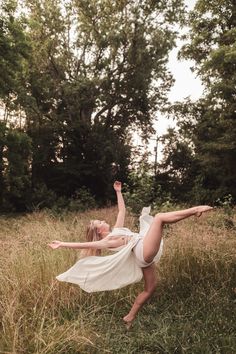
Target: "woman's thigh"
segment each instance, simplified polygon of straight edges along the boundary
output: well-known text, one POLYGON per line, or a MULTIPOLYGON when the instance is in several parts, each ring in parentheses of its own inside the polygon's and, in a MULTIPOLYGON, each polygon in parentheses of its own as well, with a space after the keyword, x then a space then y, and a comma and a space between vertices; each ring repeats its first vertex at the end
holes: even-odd
POLYGON ((148 263, 152 262, 155 256, 158 252, 160 247, 162 237, 163 223, 161 219, 157 215, 153 220, 153 221, 147 233, 144 237, 143 242, 143 253, 144 261, 148 263))

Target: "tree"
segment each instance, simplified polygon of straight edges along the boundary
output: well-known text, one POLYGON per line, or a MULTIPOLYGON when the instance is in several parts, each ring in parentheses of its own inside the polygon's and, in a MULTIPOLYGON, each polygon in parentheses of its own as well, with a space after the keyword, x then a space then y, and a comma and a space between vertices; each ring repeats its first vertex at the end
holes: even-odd
POLYGON ((0 123, 0 206, 1 206, 3 202, 4 188, 5 188, 4 175, 5 166, 4 159, 4 149, 6 145, 6 137, 7 131, 6 124, 1 122, 0 123))
POLYGON ((23 22, 20 18, 16 18, 15 14, 16 6, 16 2, 12 0, 2 2, 0 6, 0 13, 1 17, 0 22, 0 74, 0 98, 4 99, 6 100, 9 96, 9 94, 16 93, 18 85, 17 78, 22 69, 24 59, 26 59, 29 51, 29 47, 27 43, 27 39, 24 32, 24 27, 23 22))
POLYGON ((172 128, 161 138, 164 146, 163 151, 163 158, 162 163, 159 164, 159 171, 156 177, 157 182, 162 187, 162 191, 171 194, 172 199, 183 202, 188 201, 190 197, 193 198, 190 194, 193 186, 193 181, 197 172, 197 161, 193 149, 193 145, 188 137, 184 134, 183 129, 178 128, 174 129, 172 128))
POLYGON ((27 134, 22 132, 10 129, 6 137, 6 148, 5 157, 7 161, 6 165, 5 174, 5 190, 4 194, 5 198, 11 209, 19 211, 25 210, 30 191, 30 170, 29 172, 31 149, 31 143, 30 139, 27 134))
POLYGON ((32 140, 32 180, 34 185, 43 181, 50 188, 60 194, 70 195, 83 185, 89 185, 98 196, 109 193, 106 185, 113 177, 113 166, 119 166, 121 176, 127 175, 131 148, 128 135, 137 128, 146 139, 152 131, 152 123, 156 109, 166 104, 166 94, 172 83, 172 79, 166 67, 169 50, 173 47, 176 34, 170 25, 182 19, 183 8, 182 1, 178 3, 178 12, 174 0, 154 2, 121 1, 113 3, 109 1, 67 1, 65 6, 58 0, 25 0, 23 2, 28 11, 28 22, 27 33, 30 39, 31 54, 27 64, 24 68, 21 79, 22 90, 18 93, 16 103, 24 107, 26 114, 26 130, 32 140))
POLYGON ((31 147, 31 141, 27 134, 15 129, 8 128, 5 123, 0 123, 0 208, 7 210, 16 210, 21 211, 25 210, 28 201, 31 188, 30 177, 31 147))
POLYGON ((202 202, 213 202, 231 193, 236 199, 236 189, 235 185, 236 171, 235 159, 236 155, 236 83, 236 3, 232 0, 226 2, 222 0, 216 1, 198 0, 193 11, 189 12, 188 23, 190 30, 186 37, 188 42, 182 49, 180 56, 195 61, 194 71, 201 77, 205 86, 205 97, 194 103, 175 104, 175 113, 179 119, 179 126, 182 134, 186 134, 193 144, 193 157, 192 164, 194 168, 190 166, 189 171, 193 170, 197 171, 193 179, 192 193, 196 195, 196 190, 199 198, 202 202))

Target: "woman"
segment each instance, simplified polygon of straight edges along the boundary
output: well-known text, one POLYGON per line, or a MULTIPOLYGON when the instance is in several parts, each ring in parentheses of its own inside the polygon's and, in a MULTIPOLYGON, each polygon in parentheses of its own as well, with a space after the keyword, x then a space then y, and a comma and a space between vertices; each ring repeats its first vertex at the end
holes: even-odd
POLYGON ((150 208, 144 208, 140 217, 140 229, 139 233, 135 233, 124 227, 125 215, 125 205, 121 190, 121 182, 115 181, 114 186, 117 195, 118 209, 118 216, 112 232, 109 225, 104 221, 96 220, 92 220, 87 229, 86 238, 88 242, 70 243, 71 242, 52 241, 49 245, 52 249, 67 248, 82 249, 84 253, 87 257, 81 259, 70 269, 56 278, 59 280, 77 284, 83 289, 88 292, 100 291, 117 289, 127 285, 141 280, 142 276, 144 277, 144 291, 137 296, 130 311, 123 319, 129 329, 138 312, 145 302, 150 298, 157 286, 154 263, 160 259, 163 246, 162 233, 163 225, 176 222, 194 215, 199 216, 203 213, 212 209, 210 206, 198 206, 179 211, 156 214, 154 218, 149 215, 150 208), (99 256, 102 249, 106 249, 117 252, 111 255, 101 257, 99 256))

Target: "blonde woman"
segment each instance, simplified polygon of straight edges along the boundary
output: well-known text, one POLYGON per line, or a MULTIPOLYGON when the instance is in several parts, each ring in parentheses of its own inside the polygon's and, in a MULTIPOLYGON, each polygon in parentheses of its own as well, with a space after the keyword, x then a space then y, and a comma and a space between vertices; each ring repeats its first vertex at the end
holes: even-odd
POLYGON ((143 208, 140 218, 140 228, 139 233, 133 232, 124 226, 126 209, 122 193, 122 187, 120 182, 116 181, 113 185, 117 195, 118 211, 116 222, 112 230, 109 225, 103 220, 91 220, 87 228, 86 238, 87 242, 72 242, 53 241, 49 245, 52 249, 65 248, 79 249, 83 251, 84 258, 80 259, 74 266, 64 273, 56 277, 59 281, 63 281, 77 284, 84 290, 88 292, 111 290, 117 289, 139 281, 144 277, 144 289, 136 298, 130 311, 123 319, 129 329, 138 312, 146 301, 150 298, 156 288, 157 284, 155 265, 161 257, 163 246, 162 232, 164 224, 174 223, 194 215, 199 217, 202 213, 213 209, 209 206, 198 206, 183 210, 157 214, 153 217, 149 215, 150 208, 143 208), (104 249, 116 252, 106 256, 100 256, 102 249, 104 249))

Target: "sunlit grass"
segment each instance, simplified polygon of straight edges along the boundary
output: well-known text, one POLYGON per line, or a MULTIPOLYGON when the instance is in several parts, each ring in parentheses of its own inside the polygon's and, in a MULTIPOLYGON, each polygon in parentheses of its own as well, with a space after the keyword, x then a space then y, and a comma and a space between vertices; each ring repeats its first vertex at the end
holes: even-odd
MULTIPOLYGON (((68 268, 78 259, 79 253, 73 250, 50 250, 46 244, 53 239, 77 241, 82 240, 87 222, 92 218, 102 218, 113 224, 115 216, 114 209, 110 209, 94 210, 80 215, 72 214, 60 217, 44 212, 9 218, 2 216, 0 220, 0 236, 1 244, 0 265, 1 269, 0 280, 0 308, 1 320, 0 353, 37 353, 41 354, 110 353, 225 353, 232 354, 236 352, 236 318, 235 314, 236 294, 236 233, 233 228, 227 229, 222 221, 225 216, 221 210, 212 212, 200 218, 191 218, 165 228, 165 245, 164 254, 158 266, 159 286, 154 296, 139 314, 132 329, 127 333, 121 319, 127 312, 139 290, 142 290, 142 283, 130 286, 117 291, 89 294, 85 293, 77 286, 70 284, 57 282, 54 277, 68 268)), ((126 226, 134 229, 137 224, 137 219, 130 215, 126 226)))

